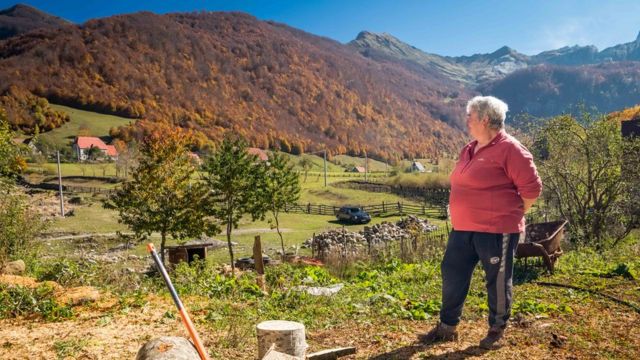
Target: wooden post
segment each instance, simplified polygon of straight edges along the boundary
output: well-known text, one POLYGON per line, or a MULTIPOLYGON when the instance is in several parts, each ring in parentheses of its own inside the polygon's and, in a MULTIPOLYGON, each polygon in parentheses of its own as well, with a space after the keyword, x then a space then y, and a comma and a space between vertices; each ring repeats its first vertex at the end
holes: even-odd
POLYGON ((264 279, 264 264, 262 255, 261 242, 260 236, 255 236, 254 240, 253 251, 254 262, 257 276, 256 278, 258 287, 264 292, 266 292, 266 287, 264 279))
POLYGON ((59 189, 60 209, 60 217, 64 217, 65 213, 64 208, 63 191, 61 179, 60 160, 60 155, 58 150, 57 153, 57 164, 59 189))
POLYGON ((323 156, 324 172, 324 187, 327 187, 327 163, 326 148, 323 152, 323 156))
POLYGON ((315 236, 316 238, 315 231, 312 236, 311 247, 311 254, 312 258, 314 258, 316 254, 315 253, 315 236))

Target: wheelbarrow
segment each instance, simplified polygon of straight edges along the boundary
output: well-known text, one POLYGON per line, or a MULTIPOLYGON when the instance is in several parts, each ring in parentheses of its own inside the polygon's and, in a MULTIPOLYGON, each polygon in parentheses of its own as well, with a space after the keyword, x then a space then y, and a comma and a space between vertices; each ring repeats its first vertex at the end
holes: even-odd
POLYGON ((568 221, 564 220, 540 223, 533 223, 526 226, 524 242, 519 242, 516 251, 516 258, 542 257, 545 267, 553 274, 556 260, 563 254, 561 247, 561 242, 564 237, 564 228, 568 221))

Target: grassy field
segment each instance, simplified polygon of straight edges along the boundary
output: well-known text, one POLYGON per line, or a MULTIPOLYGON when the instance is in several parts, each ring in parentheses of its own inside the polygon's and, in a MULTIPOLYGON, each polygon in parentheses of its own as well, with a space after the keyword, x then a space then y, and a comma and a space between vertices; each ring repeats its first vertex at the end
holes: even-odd
MULTIPOLYGON (((114 162, 105 162, 103 163, 61 163, 60 169, 62 177, 69 176, 80 176, 109 177, 115 177, 116 173, 116 167, 114 162)), ((36 175, 53 176, 57 176, 57 163, 46 163, 41 165, 30 163, 27 177, 34 176, 33 182, 38 182, 36 175)))
MULTIPOLYGON (((104 209, 101 204, 99 196, 95 197, 82 193, 83 204, 76 206, 72 217, 54 219, 48 231, 56 233, 86 233, 107 234, 119 231, 128 232, 127 227, 117 222, 117 214, 114 210, 104 209)), ((417 204, 393 194, 368 192, 359 190, 337 188, 332 186, 324 187, 322 179, 314 179, 310 177, 306 183, 301 183, 302 187, 301 197, 299 203, 307 203, 339 206, 349 204, 367 205, 374 204, 403 202, 409 204, 417 204)), ((286 247, 299 245, 313 234, 343 226, 335 222, 334 216, 327 216, 283 213, 280 217, 280 227, 286 230, 283 234, 286 247)), ((247 255, 246 251, 250 251, 255 235, 261 235, 266 248, 280 249, 280 240, 276 233, 272 230, 269 221, 271 215, 267 214, 265 221, 250 222, 250 218, 245 218, 240 225, 238 231, 232 235, 232 241, 239 243, 239 254, 247 255)), ((225 261, 229 257, 224 250, 213 254, 214 261, 225 261)), ((371 224, 386 221, 396 221, 399 217, 374 218, 371 224)), ((347 229, 355 231, 362 229, 364 225, 348 225, 347 229)), ((87 186, 92 186, 88 184, 66 181, 66 185, 87 186)), ((222 240, 226 239, 224 233, 214 237, 222 240)), ((140 254, 145 253, 142 245, 136 251, 140 254)), ((343 178, 331 177, 331 181, 345 180, 343 178)), ((152 237, 155 241, 159 241, 159 236, 155 233, 152 237)), ((116 184, 108 184, 104 186, 113 188, 116 184)), ((169 240, 169 244, 175 244, 174 240, 169 240)))
POLYGON ((104 138, 109 136, 109 129, 113 127, 123 126, 136 121, 136 119, 131 119, 110 115, 101 114, 93 112, 81 110, 61 105, 51 104, 52 108, 69 114, 71 120, 59 128, 53 130, 42 134, 41 137, 52 143, 60 146, 70 144, 80 131, 81 127, 87 128, 90 135, 104 138))
MULTIPOLYGON (((304 158, 309 160, 312 164, 309 170, 311 172, 324 172, 324 161, 322 155, 310 154, 295 155, 283 153, 289 160, 296 170, 303 171, 300 161, 304 158)), ((330 161, 327 161, 327 172, 336 173, 341 173, 345 171, 344 168, 330 161)))
MULTIPOLYGON (((365 167, 365 158, 356 157, 345 155, 335 155, 333 161, 337 164, 339 164, 344 167, 350 168, 354 166, 358 166, 365 167)), ((392 170, 392 167, 383 162, 376 160, 372 159, 368 159, 368 172, 387 172, 392 170)))

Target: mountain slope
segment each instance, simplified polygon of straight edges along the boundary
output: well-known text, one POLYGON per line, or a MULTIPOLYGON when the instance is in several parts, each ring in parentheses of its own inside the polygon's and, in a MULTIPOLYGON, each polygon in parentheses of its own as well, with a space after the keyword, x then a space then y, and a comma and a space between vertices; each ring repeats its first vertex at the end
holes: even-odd
POLYGON ((126 138, 135 136, 158 123, 170 123, 192 129, 205 138, 219 139, 224 131, 233 131, 249 138, 254 145, 294 151, 323 149, 325 145, 335 153, 363 154, 384 158, 424 156, 433 157, 444 152, 455 153, 465 137, 461 130, 464 101, 468 96, 461 87, 443 78, 425 76, 394 61, 372 61, 361 56, 351 48, 328 39, 311 35, 284 25, 260 21, 249 15, 237 13, 201 13, 158 15, 150 13, 138 13, 90 21, 80 26, 68 26, 57 30, 29 33, 0 42, 0 95, 13 124, 28 131, 34 127, 33 120, 20 111, 26 97, 36 95, 57 103, 100 112, 147 119, 131 129, 124 129, 113 134, 126 138))
POLYGON ((485 84, 478 89, 483 93, 494 95, 505 100, 509 105, 511 113, 526 113, 538 116, 551 116, 566 112, 572 112, 576 106, 583 104, 590 108, 595 107, 600 113, 606 113, 637 104, 640 97, 640 64, 633 62, 620 62, 607 64, 587 65, 576 67, 549 65, 540 65, 527 68, 513 73, 500 80, 485 84))
POLYGON ((68 22, 60 18, 45 13, 27 5, 18 4, 10 8, 0 11, 0 40, 38 29, 55 29, 69 24, 68 22))
POLYGON ((445 57, 426 53, 387 34, 377 34, 362 32, 349 45, 374 61, 396 59, 408 68, 419 69, 430 76, 441 76, 464 85, 470 92, 477 91, 484 94, 497 96, 507 101, 511 114, 525 112, 535 116, 549 116, 571 111, 581 104, 596 108, 601 112, 609 112, 636 104, 639 97, 640 61, 640 34, 635 41, 610 47, 600 52, 593 46, 581 46, 565 47, 531 56, 524 55, 506 46, 488 54, 476 54, 471 56, 445 57))
POLYGON ((401 41, 389 34, 377 34, 366 31, 362 31, 348 45, 366 57, 377 60, 384 59, 398 59, 406 62, 406 65, 413 63, 417 64, 428 76, 443 76, 452 80, 469 84, 474 82, 473 75, 463 66, 459 65, 447 58, 434 54, 429 54, 401 41))

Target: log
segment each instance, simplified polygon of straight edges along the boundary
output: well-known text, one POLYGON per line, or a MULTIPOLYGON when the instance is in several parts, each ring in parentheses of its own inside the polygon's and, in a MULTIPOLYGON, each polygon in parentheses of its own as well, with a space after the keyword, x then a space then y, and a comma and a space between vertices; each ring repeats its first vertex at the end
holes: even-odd
POLYGON ((306 359, 309 360, 335 360, 341 357, 351 355, 356 353, 356 347, 343 347, 341 348, 337 348, 325 350, 313 353, 308 355, 306 359))
POLYGON ((304 358, 308 346, 305 339, 305 328, 303 324, 297 322, 278 320, 264 321, 257 325, 258 353, 258 359, 262 359, 274 343, 275 345, 274 350, 283 353, 297 357, 304 358))

